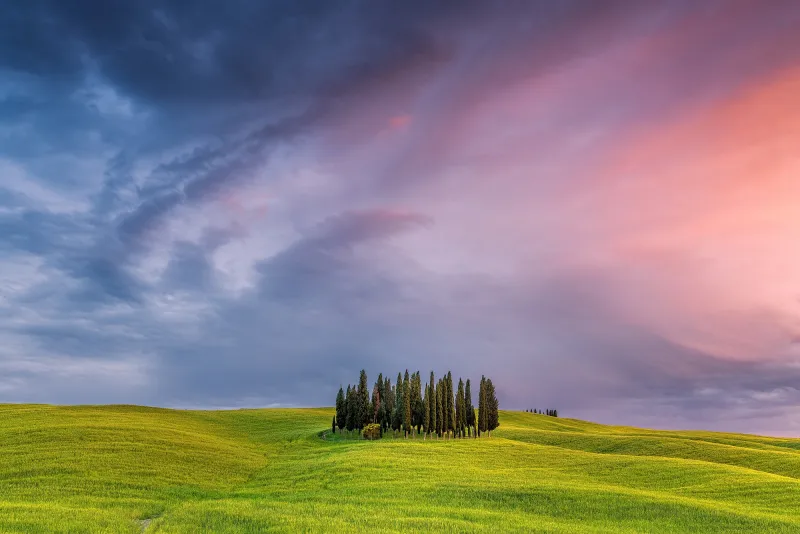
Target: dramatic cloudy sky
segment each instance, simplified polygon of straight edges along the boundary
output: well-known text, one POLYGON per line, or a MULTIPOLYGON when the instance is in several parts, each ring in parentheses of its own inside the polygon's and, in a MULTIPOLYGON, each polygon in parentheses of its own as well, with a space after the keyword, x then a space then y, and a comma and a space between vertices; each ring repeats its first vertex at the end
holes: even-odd
POLYGON ((426 2, 252 0, 212 2, 26 0, 4 2, 0 14, 0 402, 129 403, 191 407, 330 405, 340 384, 355 380, 362 366, 371 376, 405 368, 494 378, 503 408, 556 407, 565 415, 614 423, 800 435, 800 4, 793 0, 426 2))

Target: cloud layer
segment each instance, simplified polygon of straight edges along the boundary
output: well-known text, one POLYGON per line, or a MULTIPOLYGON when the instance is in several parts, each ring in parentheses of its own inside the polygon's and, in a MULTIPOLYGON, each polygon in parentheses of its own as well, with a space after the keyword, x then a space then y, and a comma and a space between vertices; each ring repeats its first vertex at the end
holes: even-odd
POLYGON ((798 233, 800 95, 800 10, 795 2, 583 2, 356 2, 311 7, 292 2, 108 2, 101 6, 42 0, 11 5, 0 25, 0 401, 76 403, 130 402, 174 406, 329 405, 337 389, 366 367, 370 376, 410 368, 475 377, 491 373, 503 406, 517 409, 554 406, 566 415, 613 423, 721 429, 795 435, 800 431, 800 254, 796 253, 798 233))

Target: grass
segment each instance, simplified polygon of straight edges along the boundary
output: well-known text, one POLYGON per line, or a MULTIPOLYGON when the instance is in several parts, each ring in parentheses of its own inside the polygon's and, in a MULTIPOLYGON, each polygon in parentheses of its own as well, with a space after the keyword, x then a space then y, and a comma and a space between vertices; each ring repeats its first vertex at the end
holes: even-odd
POLYGON ((0 532, 224 533, 321 531, 542 532, 693 532, 800 532, 800 440, 704 432, 670 432, 608 426, 517 412, 501 412, 501 426, 490 439, 422 441, 386 438, 377 442, 320 438, 319 433, 329 427, 332 409, 204 411, 181 411, 131 406, 86 406, 0 405, 0 532))

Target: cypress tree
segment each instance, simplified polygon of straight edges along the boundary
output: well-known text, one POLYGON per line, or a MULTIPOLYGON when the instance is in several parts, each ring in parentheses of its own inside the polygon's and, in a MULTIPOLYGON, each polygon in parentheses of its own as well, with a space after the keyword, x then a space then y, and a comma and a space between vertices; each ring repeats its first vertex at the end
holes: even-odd
POLYGON ((437 406, 437 424, 436 429, 438 437, 442 437, 444 425, 444 415, 443 390, 444 388, 441 378, 438 383, 436 388, 437 406))
POLYGON ((438 382, 436 382, 436 435, 442 438, 442 434, 444 431, 444 378, 440 378, 438 382))
POLYGON ((447 387, 446 385, 448 413, 446 421, 448 426, 448 430, 452 431, 454 438, 456 429, 455 418, 454 393, 452 378, 452 373, 448 370, 447 379, 447 387))
POLYGON ((416 398, 418 415, 417 426, 417 434, 424 432, 425 418, 425 413, 427 401, 421 377, 421 374, 418 370, 417 375, 417 383, 420 391, 416 398))
POLYGON ((430 391, 429 400, 430 424, 430 428, 428 429, 428 433, 436 433, 437 424, 436 421, 436 392, 434 378, 434 374, 435 373, 431 372, 429 385, 430 391))
POLYGON ((378 391, 379 403, 374 422, 381 426, 381 433, 384 429, 385 417, 385 413, 388 401, 385 389, 385 383, 381 372, 378 378, 376 385, 378 391))
POLYGON ((368 388, 368 382, 366 372, 362 368, 360 375, 358 391, 358 413, 359 413, 356 427, 360 430, 369 423, 370 417, 370 396, 368 388))
POLYGON ((381 406, 381 397, 377 383, 373 387, 371 406, 370 422, 374 423, 378 422, 378 416, 381 406))
POLYGON ((422 418, 422 413, 420 400, 421 398, 421 391, 420 376, 419 372, 416 372, 411 375, 411 390, 410 395, 411 417, 411 422, 412 432, 415 428, 418 433, 422 418))
POLYGON ((424 398, 423 399, 424 414, 423 425, 424 426, 423 433, 423 437, 426 437, 430 432, 431 415, 430 410, 430 400, 431 396, 430 391, 430 386, 426 385, 424 398))
POLYGON ((332 433, 336 434, 336 430, 337 422, 335 414, 332 419, 332 433))
POLYGON ((345 429, 349 431, 350 429, 349 427, 351 416, 349 413, 350 403, 351 403, 350 396, 350 385, 348 384, 345 395, 344 402, 345 425, 345 429))
POLYGON ((487 417, 486 394, 485 377, 482 376, 479 388, 478 424, 478 428, 479 436, 486 431, 487 425, 487 417))
POLYGON ((394 431, 400 431, 404 417, 403 412, 404 401, 403 400, 403 382, 401 374, 398 373, 395 389, 396 394, 395 397, 395 403, 393 413, 393 417, 392 426, 394 431))
POLYGON ((374 406, 374 401, 373 406, 375 413, 373 422, 382 425, 383 419, 382 412, 382 408, 384 408, 385 400, 384 383, 382 373, 380 373, 373 389, 377 389, 377 395, 379 402, 378 406, 374 406))
POLYGON ((554 409, 553 412, 553 416, 557 418, 558 416, 558 414, 557 409, 554 409))
POLYGON ((459 380, 456 398, 456 432, 459 437, 463 437, 466 418, 465 409, 464 386, 463 380, 460 378, 459 380))
POLYGON ((393 431, 393 437, 396 437, 396 432, 398 431, 400 424, 400 414, 398 409, 396 405, 391 414, 391 428, 393 431))
POLYGON ((385 427, 386 432, 391 426, 392 411, 394 404, 394 393, 390 380, 387 376, 384 380, 384 390, 385 394, 384 397, 385 401, 384 418, 382 422, 385 427))
POLYGON ((440 422, 441 436, 446 438, 448 429, 447 422, 447 395, 446 378, 446 374, 439 380, 440 398, 442 407, 441 408, 441 415, 440 422))
POLYGON ((495 429, 499 426, 499 406, 494 387, 492 383, 491 379, 487 379, 486 384, 487 414, 488 415, 487 428, 491 437, 491 431, 495 429))
POLYGON ((378 411, 376 415, 375 422, 380 425, 382 432, 384 429, 385 417, 386 403, 382 400, 379 407, 378 411))
POLYGON ((414 373, 411 373, 408 377, 408 406, 409 410, 408 413, 408 433, 412 438, 414 435, 414 426, 417 421, 417 415, 414 404, 417 399, 417 397, 414 391, 414 373))
POLYGON ((419 435, 424 425, 425 404, 423 400, 422 394, 416 399, 416 407, 415 411, 417 415, 417 418, 415 426, 417 435, 419 435))
POLYGON ((359 414, 357 395, 355 388, 348 385, 345 400, 347 406, 346 425, 346 429, 351 433, 357 426, 357 421, 359 414))
POLYGON ((443 431, 446 438, 449 438, 449 432, 451 427, 452 419, 451 411, 452 409, 452 391, 449 386, 448 377, 449 372, 443 376, 443 413, 444 417, 443 426, 443 431))
POLYGON ((459 424, 463 409, 463 382, 462 385, 462 400, 460 403, 459 400, 458 389, 455 389, 454 412, 454 437, 460 437, 460 431, 459 424))
POLYGON ((345 427, 346 423, 346 409, 344 392, 341 386, 336 399, 336 422, 338 427, 340 431, 345 427))
POLYGON ((467 379, 465 389, 465 400, 466 420, 466 424, 468 431, 470 435, 474 433, 475 421, 476 420, 474 407, 472 403, 471 394, 471 384, 469 379, 467 379))
POLYGON ((407 437, 411 430, 411 420, 412 416, 411 409, 411 385, 408 370, 406 370, 403 382, 404 389, 403 394, 403 422, 404 432, 407 437))
POLYGON ((448 379, 448 375, 445 375, 444 403, 444 407, 446 411, 445 416, 445 433, 448 438, 450 437, 450 431, 452 428, 453 410, 454 412, 452 394, 453 393, 451 385, 448 379))

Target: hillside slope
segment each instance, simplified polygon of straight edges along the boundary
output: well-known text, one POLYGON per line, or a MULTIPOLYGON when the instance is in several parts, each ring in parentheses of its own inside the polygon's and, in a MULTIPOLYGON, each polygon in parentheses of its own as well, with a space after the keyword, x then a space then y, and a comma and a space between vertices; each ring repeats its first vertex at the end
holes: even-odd
POLYGON ((667 432, 603 425, 518 412, 501 412, 501 426, 491 438, 423 441, 388 438, 378 442, 324 440, 318 434, 329 427, 332 409, 203 411, 181 411, 129 406, 58 407, 35 405, 0 405, 0 532, 121 532, 174 533, 179 532, 354 531, 372 527, 383 531, 672 532, 800 532, 800 440, 701 432, 667 432))

